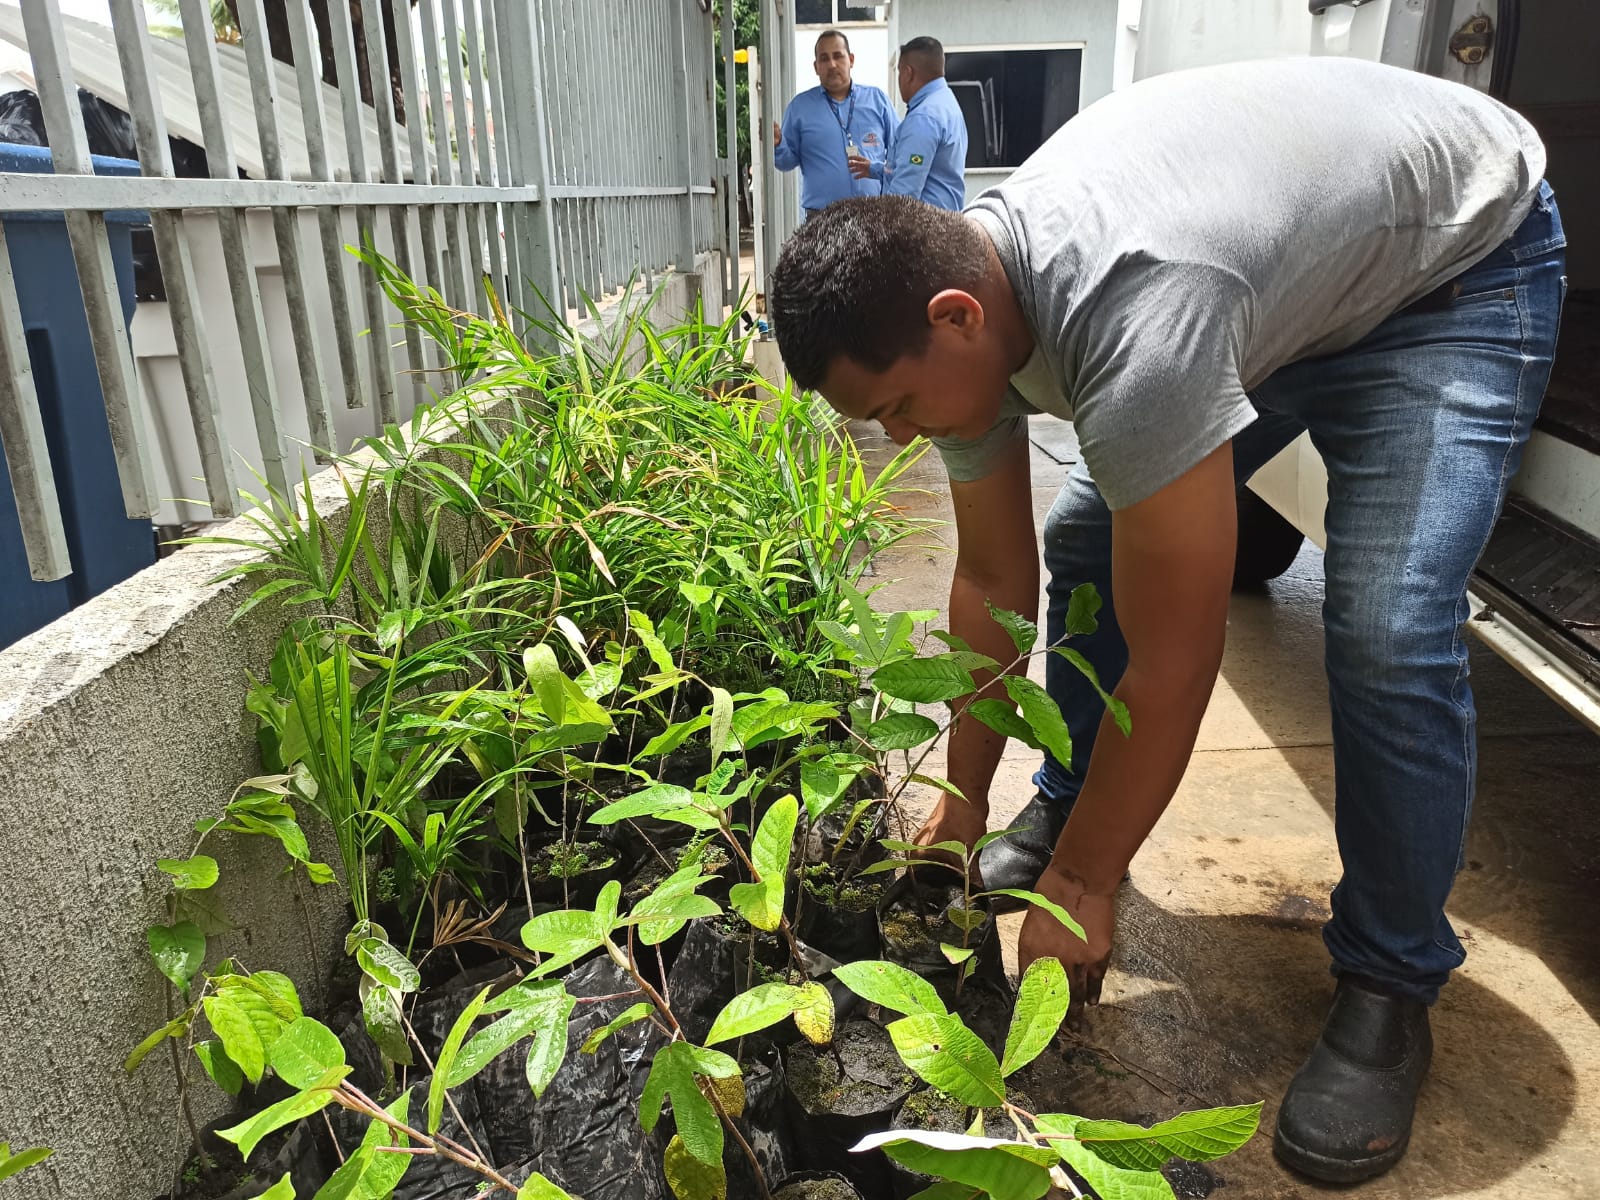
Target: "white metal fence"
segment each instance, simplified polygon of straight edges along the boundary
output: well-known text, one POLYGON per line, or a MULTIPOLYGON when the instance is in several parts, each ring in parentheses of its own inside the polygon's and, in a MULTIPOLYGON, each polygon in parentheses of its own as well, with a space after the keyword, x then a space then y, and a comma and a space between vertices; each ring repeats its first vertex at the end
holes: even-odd
MULTIPOLYGON (((429 393, 430 352, 415 329, 394 330, 399 317, 345 246, 366 240, 456 307, 489 315, 486 280, 513 313, 556 315, 670 267, 692 271, 696 254, 717 248, 737 259, 727 219, 730 170, 717 155, 710 0, 237 0, 240 44, 215 41, 209 0, 180 0, 182 40, 152 35, 142 0, 109 0, 110 28, 62 16, 58 0, 0 0, 0 39, 28 49, 55 174, 0 174, 0 215, 41 209, 64 212, 96 360, 125 512, 146 519, 161 507, 163 480, 202 473, 209 516, 233 515, 241 460, 256 465, 272 486, 288 489, 313 451, 348 449, 351 410, 367 410, 367 432, 408 415, 429 393), (106 232, 107 211, 148 210, 170 324, 171 379, 187 419, 150 409, 163 377, 134 357, 106 232), (95 176, 78 96, 80 86, 131 114, 141 175, 95 176), (210 178, 177 178, 168 135, 203 147, 210 178)), ((30 569, 35 580, 62 579, 72 568, 3 229, 0 233, 0 430, 30 569)))

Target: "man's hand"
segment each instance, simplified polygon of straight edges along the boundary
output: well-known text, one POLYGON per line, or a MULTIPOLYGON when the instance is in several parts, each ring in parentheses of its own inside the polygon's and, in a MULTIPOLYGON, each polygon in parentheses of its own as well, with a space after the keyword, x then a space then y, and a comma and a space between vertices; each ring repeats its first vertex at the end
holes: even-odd
MULTIPOLYGON (((914 845, 926 847, 947 841, 957 841, 970 849, 987 830, 987 814, 965 801, 946 793, 937 804, 927 820, 912 838, 914 845)), ((959 858, 946 850, 930 850, 911 857, 948 866, 959 872, 961 868, 959 858)))
POLYGON ((781 144, 782 137, 781 126, 778 122, 773 122, 773 139, 775 148, 781 144))
POLYGON ((847 164, 852 178, 860 179, 869 177, 871 173, 871 161, 863 156, 847 156, 847 164))
POLYGON ((1083 927, 1087 940, 1081 940, 1049 913, 1035 906, 1029 908, 1021 929, 1018 944, 1019 971, 1025 971, 1036 958, 1053 957, 1060 960, 1069 978, 1072 1014, 1081 1014, 1083 1004, 1098 1004, 1113 941, 1115 926, 1115 895, 1090 893, 1081 880, 1048 867, 1036 884, 1035 891, 1065 908, 1083 927))

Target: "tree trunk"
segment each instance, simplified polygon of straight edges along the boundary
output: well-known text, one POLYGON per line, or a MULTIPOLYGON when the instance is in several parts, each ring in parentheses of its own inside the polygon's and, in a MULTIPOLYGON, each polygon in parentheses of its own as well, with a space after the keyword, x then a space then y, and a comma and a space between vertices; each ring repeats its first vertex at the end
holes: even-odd
MULTIPOLYGON (((397 119, 403 124, 405 117, 397 31, 391 7, 387 0, 374 0, 378 7, 384 32, 389 81, 397 119)), ((321 80, 331 86, 338 86, 333 31, 328 9, 329 0, 309 0, 319 51, 321 80)), ((294 60, 285 0, 263 0, 270 53, 274 60, 293 65, 294 60)), ((368 62, 363 12, 360 0, 343 0, 348 6, 353 35, 361 103, 371 106, 373 102, 372 83, 368 62)), ((239 0, 224 0, 235 24, 242 28, 239 18, 239 0)), ((414 5, 417 0, 408 0, 408 5, 414 5)))

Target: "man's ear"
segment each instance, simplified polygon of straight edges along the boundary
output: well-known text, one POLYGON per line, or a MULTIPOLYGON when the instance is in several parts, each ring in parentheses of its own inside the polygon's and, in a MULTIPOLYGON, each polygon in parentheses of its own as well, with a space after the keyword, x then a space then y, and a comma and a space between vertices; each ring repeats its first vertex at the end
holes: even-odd
POLYGON ((950 288, 937 293, 928 301, 927 312, 929 323, 934 326, 947 326, 953 331, 969 337, 982 330, 985 322, 985 314, 981 303, 970 293, 960 289, 950 288))

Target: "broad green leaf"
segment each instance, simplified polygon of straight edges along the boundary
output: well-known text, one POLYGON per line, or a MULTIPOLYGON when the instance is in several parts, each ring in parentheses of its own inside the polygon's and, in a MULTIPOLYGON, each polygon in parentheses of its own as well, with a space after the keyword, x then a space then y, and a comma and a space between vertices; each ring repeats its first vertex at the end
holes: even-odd
POLYGON ((397 948, 378 938, 367 938, 357 947, 356 958, 362 969, 376 980, 403 993, 414 991, 420 986, 420 972, 397 948))
POLYGON ((1040 685, 1029 679, 1018 676, 1005 676, 1004 685, 1009 695, 1018 703, 1021 715, 1045 749, 1053 755, 1063 768, 1070 769, 1072 754, 1071 736, 1056 703, 1040 685))
POLYGON ((208 1039, 196 1043, 193 1049, 203 1068, 216 1085, 229 1095, 238 1095, 244 1083, 243 1074, 238 1067, 224 1052, 220 1042, 208 1039))
POLYGON ((1007 1077, 1036 1058, 1053 1040, 1068 1010, 1070 995, 1068 978, 1059 960, 1052 958, 1039 958, 1030 965, 1019 986, 1002 1059, 1001 1073, 1007 1077))
POLYGON ((833 977, 868 1002, 908 1015, 945 1015, 948 1011, 933 985, 920 976, 897 964, 880 960, 862 960, 841 965, 833 970, 833 977))
POLYGON ((709 603, 713 600, 714 593, 712 588, 703 584, 681 581, 678 586, 680 592, 689 602, 692 607, 699 608, 709 603))
POLYGON ((266 1065, 266 1049, 255 1024, 237 996, 228 992, 220 992, 204 998, 203 1005, 207 1017, 228 1055, 252 1084, 260 1082, 266 1065))
POLYGON ((646 1133, 652 1132, 659 1120, 664 1099, 670 1095, 679 1135, 692 1155, 705 1164, 720 1163, 723 1149, 723 1129, 713 1107, 700 1090, 695 1080, 695 1049, 684 1041, 671 1042, 656 1053, 640 1099, 640 1122, 646 1133))
POLYGON ((642 1001, 631 1006, 604 1026, 590 1034, 580 1047, 580 1052, 586 1054, 594 1054, 603 1042, 613 1034, 626 1027, 651 1016, 655 1010, 651 1003, 642 1001))
POLYGON ((363 920, 357 922, 347 934, 345 941, 345 955, 354 955, 360 943, 369 938, 377 938, 381 940, 388 940, 388 934, 384 927, 372 920, 363 920))
POLYGON ((234 1143, 239 1147, 242 1156, 247 1159, 261 1139, 273 1132, 298 1120, 316 1113, 333 1101, 334 1093, 342 1079, 349 1074, 350 1067, 345 1066, 332 1071, 317 1081, 316 1085, 275 1104, 234 1127, 218 1131, 217 1136, 234 1143))
POLYGON ((668 1144, 663 1157, 663 1169, 670 1188, 678 1200, 727 1200, 727 1174, 720 1160, 712 1163, 703 1162, 690 1151, 681 1136, 675 1135, 668 1144))
POLYGON ((992 619, 1006 631, 1016 648, 1019 656, 1024 656, 1030 653, 1037 639, 1038 632, 1035 623, 1012 611, 1001 609, 986 601, 986 605, 992 619))
POLYGON ((988 845, 1005 837, 1015 835, 1019 830, 1005 828, 991 831, 981 836, 973 845, 973 853, 977 854, 988 845))
POLYGON ((266 1191, 261 1194, 258 1200, 295 1200, 296 1194, 292 1181, 291 1174, 286 1173, 266 1191))
POLYGON ((175 890, 203 890, 215 885, 219 876, 218 864, 208 855, 197 855, 186 860, 158 859, 157 865, 160 870, 172 876, 175 890))
POLYGON ((639 759, 651 758, 672 753, 692 734, 710 725, 710 715, 702 713, 690 719, 672 724, 650 740, 639 754, 639 759))
POLYGON ((796 1027, 806 1039, 814 1045, 821 1046, 831 1044, 835 1028, 835 1010, 831 994, 825 986, 815 981, 808 981, 799 987, 799 996, 794 1015, 796 1027))
POLYGON ((800 766, 801 794, 810 820, 814 822, 819 820, 838 805, 855 779, 872 763, 856 755, 831 754, 821 759, 803 761, 800 766))
POLYGON ((657 945, 676 935, 690 919, 720 915, 722 910, 711 898, 691 893, 664 895, 659 891, 650 894, 636 906, 629 920, 638 925, 639 939, 644 945, 657 945))
POLYGON ((906 659, 880 667, 870 677, 872 684, 883 694, 914 703, 933 703, 955 699, 975 690, 976 684, 970 672, 959 664, 942 657, 906 659))
POLYGON ((10 1152, 8 1143, 0 1143, 0 1180, 13 1176, 28 1168, 47 1160, 54 1152, 52 1148, 38 1147, 14 1154, 10 1152))
POLYGON ((182 921, 172 926, 152 926, 147 929, 147 942, 156 965, 163 975, 182 991, 186 990, 203 963, 206 949, 206 939, 197 925, 190 921, 182 921))
POLYGON ((1080 1142, 1106 1161, 1125 1170, 1157 1171, 1169 1158, 1178 1157, 1194 1161, 1210 1161, 1240 1149, 1258 1129, 1262 1107, 1261 1103, 1187 1112, 1147 1128, 1117 1121, 1080 1121, 1075 1132, 1080 1142))
POLYGON ((174 1019, 145 1038, 129 1055, 123 1065, 126 1072, 132 1073, 154 1049, 170 1037, 182 1037, 187 1033, 191 1023, 192 1009, 191 1012, 174 1019))
POLYGON ((916 748, 930 741, 939 735, 940 727, 928 717, 913 713, 894 713, 871 724, 866 731, 867 738, 875 748, 882 751, 907 750, 916 748))
POLYGON ((909 781, 923 784, 954 796, 959 799, 966 800, 964 792, 948 780, 943 778, 919 773, 912 773, 906 777, 909 781))
POLYGON ((851 1149, 854 1153, 881 1148, 891 1159, 921 1174, 931 1175, 1010 1200, 1037 1200, 1051 1189, 1049 1169, 1058 1160, 1051 1148, 939 1131, 893 1130, 868 1136, 851 1149))
POLYGON ((271 1046, 267 1058, 268 1063, 285 1082, 299 1090, 314 1086, 317 1080, 345 1064, 344 1048, 331 1030, 312 1018, 302 1017, 288 1025, 271 1046))
POLYGON ((594 913, 577 910, 559 910, 537 915, 522 926, 521 937, 524 945, 538 954, 551 956, 543 959, 533 973, 537 976, 547 975, 583 957, 600 946, 608 935, 594 913))
POLYGON ((756 986, 733 997, 720 1011, 704 1041, 707 1046, 745 1036, 776 1024, 793 1014, 801 1001, 801 988, 780 982, 774 982, 756 986))
POLYGON ((711 690, 712 694, 711 715, 709 739, 713 764, 727 749, 732 730, 733 714, 733 701, 730 693, 721 687, 713 686, 711 690))
POLYGON ((779 878, 759 882, 734 884, 729 891, 730 904, 752 927, 769 932, 778 929, 783 915, 782 893, 783 881, 779 878))
POLYGON ((658 783, 599 809, 587 817, 590 823, 603 826, 615 824, 620 821, 646 817, 673 819, 683 810, 687 809, 704 817, 710 828, 716 828, 716 819, 696 808, 694 795, 686 788, 676 785, 658 783))
POLYGON ((989 919, 989 914, 978 908, 969 909, 963 908, 958 905, 951 905, 946 912, 947 918, 959 929, 966 933, 970 933, 983 927, 989 919))
POLYGON ((973 948, 958 947, 945 943, 941 943, 939 948, 944 957, 953 965, 960 965, 973 957, 977 951, 973 948))
POLYGON ((564 724, 566 692, 563 687, 564 677, 554 652, 548 644, 542 643, 524 650, 523 663, 525 672, 543 711, 554 725, 564 724))
POLYGON ((474 1076, 495 1057, 526 1037, 531 1037, 527 1063, 529 1083, 536 1097, 541 1097, 564 1059, 567 1046, 568 1019, 576 1001, 559 981, 525 981, 503 993, 494 1003, 493 1010, 508 1014, 476 1034, 464 1047, 446 1082, 448 1087, 456 1087, 474 1076))
POLYGON ((1131 719, 1128 709, 1123 702, 1104 690, 1099 681, 1096 670, 1083 655, 1070 647, 1056 646, 1053 651, 1073 664, 1078 671, 1089 681, 1101 698, 1121 732, 1126 736, 1131 735, 1131 719))
MULTIPOLYGON (((982 1189, 950 1181, 939 1181, 931 1186, 913 1194, 908 1200, 990 1200, 990 1194, 982 1189)), ((983 1117, 980 1111, 979 1120, 983 1117)))
POLYGON ((367 1032, 384 1056, 397 1064, 410 1065, 414 1058, 411 1046, 404 1028, 402 1006, 402 993, 363 974, 357 990, 362 1006, 363 1022, 367 1032))
POLYGON ((1076 1129, 1083 1119, 1065 1114, 1040 1114, 1035 1119, 1036 1127, 1063 1160, 1094 1189, 1095 1194, 1103 1200, 1174 1200, 1174 1192, 1160 1172, 1131 1171, 1113 1166, 1075 1139, 1076 1129))
POLYGON ((956 1016, 912 1015, 893 1022, 886 1027, 901 1058, 910 1069, 929 1084, 964 1103, 980 1107, 994 1107, 1004 1103, 1005 1095, 999 1064, 992 1052, 956 1016))
POLYGON ((1102 599, 1093 584, 1086 583, 1076 586, 1070 596, 1065 623, 1066 633, 1071 636, 1080 636, 1095 633, 1098 628, 1097 614, 1102 606, 1102 599))
POLYGON ((399 645, 406 633, 414 629, 422 620, 424 615, 420 610, 412 608, 386 612, 380 619, 375 632, 375 641, 379 649, 388 650, 399 645))
POLYGON ((786 879, 799 807, 798 802, 792 794, 786 794, 768 810, 757 829, 751 848, 751 858, 759 877, 758 882, 739 884, 730 889, 730 902, 753 927, 769 932, 777 929, 782 922, 786 879))
POLYGON ((292 1022, 304 1014, 295 986, 289 977, 279 972, 263 970, 252 973, 245 981, 245 986, 266 1001, 273 1014, 281 1021, 292 1022))
POLYGON ((518 1190, 516 1200, 577 1200, 539 1172, 533 1172, 518 1190))
POLYGON ((428 1131, 430 1136, 437 1134, 442 1118, 447 1086, 463 1041, 487 999, 491 989, 486 985, 465 1008, 450 1030, 435 1062, 434 1072, 430 1084, 427 1103, 428 1131))
POLYGON ((628 609, 628 620, 631 630, 645 648, 656 670, 664 672, 672 671, 675 665, 670 654, 657 634, 650 618, 645 613, 632 609, 628 609))
MULTIPOLYGON (((316 1193, 312 1200, 389 1200, 413 1160, 412 1155, 384 1151, 383 1147, 407 1148, 410 1144, 410 1138, 378 1120, 372 1120, 357 1151, 348 1158, 316 1193)), ((402 1124, 408 1123, 411 1094, 409 1089, 386 1108, 387 1113, 402 1124)))
POLYGON ((1047 912, 1081 940, 1087 941, 1085 933, 1080 923, 1076 921, 1066 909, 1038 893, 1030 890, 1005 888, 991 890, 980 894, 983 896, 1002 895, 1021 900, 1047 912))
POLYGON ((997 699, 985 698, 974 702, 966 709, 966 714, 979 721, 1003 736, 1019 741, 1036 749, 1043 749, 1026 721, 1016 713, 1012 707, 997 699))
POLYGON ((337 876, 333 869, 326 864, 318 862, 310 862, 305 865, 310 882, 317 885, 326 885, 337 881, 337 876))

